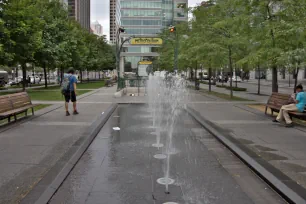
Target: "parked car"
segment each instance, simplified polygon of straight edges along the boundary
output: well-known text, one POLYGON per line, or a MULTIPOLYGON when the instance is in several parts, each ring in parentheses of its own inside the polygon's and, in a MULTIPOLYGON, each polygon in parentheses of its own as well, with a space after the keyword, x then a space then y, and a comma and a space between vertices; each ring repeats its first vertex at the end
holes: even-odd
POLYGON ((0 87, 5 86, 9 81, 8 77, 8 73, 5 71, 0 71, 0 87))
POLYGON ((17 84, 16 80, 9 80, 9 81, 8 85, 13 86, 13 85, 17 85, 17 84))
POLYGON ((203 75, 203 79, 205 80, 209 80, 209 77, 207 72, 204 72, 203 75))
POLYGON ((242 80, 240 76, 233 76, 232 79, 229 80, 232 80, 234 82, 241 82, 242 80))
POLYGON ((39 76, 30 76, 30 83, 33 84, 39 84, 41 80, 39 76))

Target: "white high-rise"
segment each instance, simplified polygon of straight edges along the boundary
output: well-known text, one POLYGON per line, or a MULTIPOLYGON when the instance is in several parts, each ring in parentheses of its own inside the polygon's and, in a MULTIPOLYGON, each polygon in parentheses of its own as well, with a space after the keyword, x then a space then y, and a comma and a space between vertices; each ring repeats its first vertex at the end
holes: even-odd
POLYGON ((102 36, 103 34, 103 28, 101 24, 97 21, 95 21, 95 22, 91 24, 91 29, 93 32, 95 34, 99 36, 102 36))

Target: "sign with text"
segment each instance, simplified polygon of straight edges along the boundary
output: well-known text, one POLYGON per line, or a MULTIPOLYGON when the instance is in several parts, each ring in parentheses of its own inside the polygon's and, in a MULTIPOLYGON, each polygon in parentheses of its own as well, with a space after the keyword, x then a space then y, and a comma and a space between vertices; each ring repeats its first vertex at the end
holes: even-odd
POLYGON ((141 61, 140 60, 139 65, 150 65, 154 62, 150 61, 141 61))
POLYGON ((132 40, 131 38, 130 44, 135 45, 161 45, 163 44, 163 40, 160 38, 133 38, 132 40))

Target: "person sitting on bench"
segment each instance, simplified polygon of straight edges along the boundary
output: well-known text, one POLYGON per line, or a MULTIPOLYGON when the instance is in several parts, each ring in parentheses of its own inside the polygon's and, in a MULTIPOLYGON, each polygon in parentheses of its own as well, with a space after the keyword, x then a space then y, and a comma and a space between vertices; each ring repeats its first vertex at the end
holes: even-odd
POLYGON ((296 98, 292 98, 294 103, 287 105, 283 105, 281 108, 277 117, 273 122, 280 122, 284 119, 286 123, 286 127, 293 127, 293 124, 288 112, 304 112, 304 110, 306 103, 306 94, 303 90, 303 86, 302 85, 298 85, 296 88, 296 98))

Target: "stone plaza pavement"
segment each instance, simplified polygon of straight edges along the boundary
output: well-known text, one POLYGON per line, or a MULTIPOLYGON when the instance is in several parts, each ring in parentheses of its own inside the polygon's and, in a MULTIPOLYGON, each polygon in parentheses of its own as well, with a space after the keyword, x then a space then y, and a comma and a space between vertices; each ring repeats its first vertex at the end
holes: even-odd
MULTIPOLYGON (((215 103, 208 103, 204 105, 200 104, 189 104, 189 106, 197 112, 201 117, 210 122, 218 129, 236 139, 240 144, 248 149, 256 160, 264 161, 284 174, 286 176, 282 176, 284 183, 288 182, 291 184, 298 184, 301 188, 305 197, 306 189, 306 150, 305 146, 306 142, 306 128, 297 124, 294 128, 287 128, 280 124, 273 123, 271 117, 258 110, 251 108, 242 102, 240 103, 217 103, 218 99, 215 103)), ((198 92, 200 94, 205 95, 205 94, 198 92)))
MULTIPOLYGON (((46 174, 71 148, 75 142, 81 139, 82 135, 91 125, 101 113, 107 109, 112 104, 115 87, 111 88, 103 88, 92 91, 79 97, 78 109, 80 113, 79 115, 66 117, 63 105, 63 102, 56 102, 48 101, 43 103, 54 104, 36 112, 34 117, 31 117, 21 120, 15 124, 10 124, 0 128, 0 204, 14 203, 18 203, 46 174)), ((72 108, 70 103, 70 110, 72 108)))

